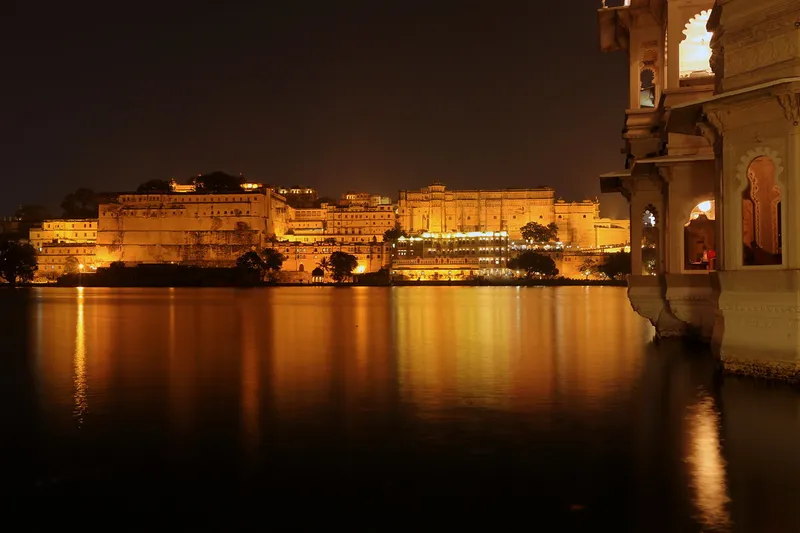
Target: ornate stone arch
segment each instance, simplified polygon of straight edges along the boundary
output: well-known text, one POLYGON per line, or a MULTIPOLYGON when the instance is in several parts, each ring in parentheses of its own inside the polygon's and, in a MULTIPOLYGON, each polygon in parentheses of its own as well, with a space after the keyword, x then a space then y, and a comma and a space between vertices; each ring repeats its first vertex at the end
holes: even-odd
POLYGON ((706 69, 712 75, 711 62, 711 39, 713 35, 707 35, 706 25, 711 13, 711 9, 703 9, 696 13, 687 20, 681 33, 678 43, 678 66, 679 76, 683 77, 682 73, 684 64, 684 44, 691 33, 693 38, 698 37, 698 33, 702 33, 702 36, 709 40, 705 44, 708 48, 708 57, 709 63, 706 69))
POLYGON ((779 192, 783 195, 786 190, 786 185, 783 179, 783 172, 782 159, 777 151, 767 146, 760 146, 750 150, 740 158, 736 173, 737 183, 737 193, 741 194, 745 190, 749 183, 748 172, 751 164, 758 158, 764 156, 769 158, 773 163, 775 167, 775 175, 774 177, 776 185, 780 187, 779 192))
POLYGON ((708 192, 695 195, 689 199, 683 201, 680 205, 680 213, 682 225, 686 225, 690 218, 693 210, 701 203, 705 201, 712 201, 716 207, 716 199, 713 192, 708 192))
MULTIPOLYGON (((783 162, 779 152, 767 146, 757 146, 741 156, 736 171, 736 198, 741 198, 748 186, 752 186, 754 192, 758 192, 758 185, 750 174, 751 165, 761 157, 769 158, 774 168, 773 189, 777 194, 772 201, 771 208, 777 209, 777 204, 785 200, 787 188, 783 177, 784 171, 783 162)), ((743 225, 744 210, 742 202, 737 202, 738 206, 737 210, 736 225, 738 229, 736 235, 742 235, 744 230, 743 225)), ((782 227, 777 227, 778 219, 774 221, 773 232, 784 231, 786 218, 782 215, 780 223, 782 227)), ((743 246, 741 239, 737 239, 737 246, 743 246)), ((756 224, 759 224, 758 216, 756 212, 756 224)))
POLYGON ((660 215, 657 208, 651 203, 648 203, 642 210, 639 217, 639 222, 644 224, 645 213, 650 212, 653 216, 654 220, 653 227, 659 227, 660 219, 660 215))

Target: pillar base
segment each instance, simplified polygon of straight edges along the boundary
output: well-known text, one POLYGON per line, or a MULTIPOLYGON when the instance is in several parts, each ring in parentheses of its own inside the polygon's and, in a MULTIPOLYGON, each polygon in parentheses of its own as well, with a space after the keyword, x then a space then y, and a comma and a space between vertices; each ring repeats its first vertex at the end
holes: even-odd
POLYGON ((648 319, 655 328, 658 337, 681 337, 687 335, 687 324, 674 316, 669 307, 666 297, 665 280, 663 275, 654 276, 632 275, 628 277, 628 296, 633 309, 641 316, 648 319))
POLYGON ((718 309, 712 339, 712 349, 719 358, 725 371, 737 374, 800 382, 800 270, 748 270, 743 271, 720 271, 712 274, 712 282, 719 295, 718 309))
POLYGON ((694 274, 665 274, 667 304, 672 314, 687 325, 687 334, 707 342, 712 339, 717 309, 717 295, 712 286, 710 273, 705 272, 694 274))

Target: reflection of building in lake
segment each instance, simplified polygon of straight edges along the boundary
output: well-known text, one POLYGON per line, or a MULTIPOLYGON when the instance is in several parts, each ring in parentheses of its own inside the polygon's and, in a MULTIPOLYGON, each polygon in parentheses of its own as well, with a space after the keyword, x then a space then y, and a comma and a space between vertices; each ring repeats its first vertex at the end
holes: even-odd
POLYGON ((392 274, 398 277, 419 280, 454 280, 467 279, 477 276, 504 276, 509 274, 506 266, 510 255, 509 238, 506 231, 494 232, 443 233, 424 233, 419 236, 401 237, 393 244, 392 255, 392 274))
POLYGON ((795 45, 800 6, 795 0, 667 0, 641 0, 621 6, 599 9, 600 47, 605 51, 625 50, 629 61, 629 97, 624 135, 627 168, 601 176, 601 191, 625 194, 631 205, 632 276, 628 279, 633 307, 652 322, 661 336, 697 335, 710 342, 729 371, 787 376, 800 375, 797 313, 781 311, 795 308, 800 292, 795 274, 800 266, 798 215, 786 206, 795 206, 800 185, 800 169, 795 148, 800 122, 800 51, 795 45), (644 251, 656 251, 652 269, 644 269, 644 251), (654 98, 642 98, 644 91, 654 98))

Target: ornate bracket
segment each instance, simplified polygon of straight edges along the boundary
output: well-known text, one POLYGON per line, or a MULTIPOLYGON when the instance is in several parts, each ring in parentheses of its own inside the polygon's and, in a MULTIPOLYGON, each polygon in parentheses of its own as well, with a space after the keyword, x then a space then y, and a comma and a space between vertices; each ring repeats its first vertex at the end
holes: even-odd
POLYGON ((795 126, 800 125, 800 94, 794 93, 785 93, 777 96, 778 101, 782 108, 783 108, 786 119, 790 121, 795 126))

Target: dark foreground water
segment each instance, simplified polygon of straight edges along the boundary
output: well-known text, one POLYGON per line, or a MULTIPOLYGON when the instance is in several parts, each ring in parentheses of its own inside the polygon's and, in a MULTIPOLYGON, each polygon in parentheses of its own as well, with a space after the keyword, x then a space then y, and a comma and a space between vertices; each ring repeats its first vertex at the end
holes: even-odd
POLYGON ((142 290, 66 289, 0 291, 0 383, 3 393, 0 440, 4 518, 9 531, 56 530, 281 530, 290 529, 560 531, 670 532, 699 531, 785 532, 800 530, 800 394, 787 387, 715 376, 714 365, 703 349, 651 343, 652 327, 631 311, 623 288, 410 288, 326 288, 142 290))

